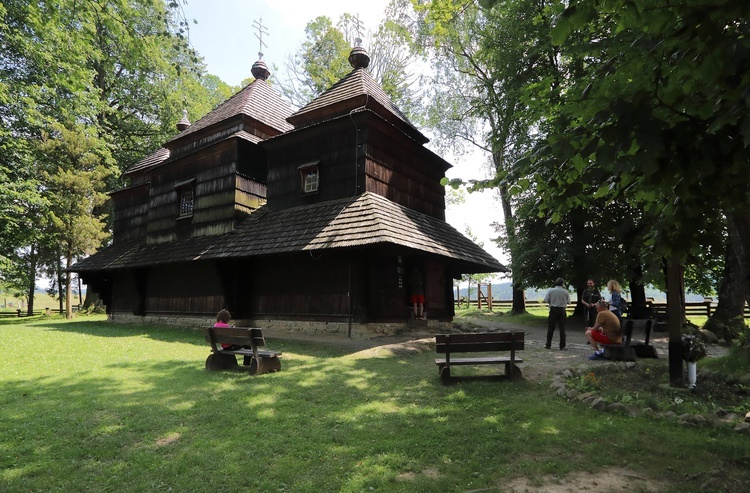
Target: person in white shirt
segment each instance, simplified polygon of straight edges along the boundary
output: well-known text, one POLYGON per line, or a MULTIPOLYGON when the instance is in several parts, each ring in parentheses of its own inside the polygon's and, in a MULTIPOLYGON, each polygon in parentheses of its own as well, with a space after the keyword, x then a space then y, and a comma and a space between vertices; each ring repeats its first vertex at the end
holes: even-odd
POLYGON ((566 309, 567 305, 570 304, 570 293, 563 286, 564 282, 562 278, 558 278, 555 282, 555 286, 547 292, 543 301, 549 305, 548 326, 547 338, 545 348, 551 349, 552 340, 554 332, 556 326, 559 326, 560 332, 560 350, 566 350, 566 334, 565 325, 567 316, 566 309))

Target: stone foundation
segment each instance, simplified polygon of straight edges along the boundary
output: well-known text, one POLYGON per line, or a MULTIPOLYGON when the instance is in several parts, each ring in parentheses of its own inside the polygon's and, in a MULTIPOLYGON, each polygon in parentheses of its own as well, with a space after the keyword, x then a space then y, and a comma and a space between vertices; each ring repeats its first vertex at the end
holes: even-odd
MULTIPOLYGON (((450 331, 453 323, 434 320, 420 321, 420 327, 414 327, 406 322, 400 323, 352 323, 351 327, 347 322, 330 322, 287 320, 253 319, 232 320, 237 327, 262 327, 266 335, 272 337, 274 335, 335 337, 361 339, 406 335, 417 332, 441 333, 450 331)), ((176 326, 191 328, 200 328, 215 324, 215 317, 192 317, 181 315, 154 315, 138 316, 130 314, 120 314, 116 313, 109 315, 109 320, 116 323, 133 324, 146 324, 176 326)))

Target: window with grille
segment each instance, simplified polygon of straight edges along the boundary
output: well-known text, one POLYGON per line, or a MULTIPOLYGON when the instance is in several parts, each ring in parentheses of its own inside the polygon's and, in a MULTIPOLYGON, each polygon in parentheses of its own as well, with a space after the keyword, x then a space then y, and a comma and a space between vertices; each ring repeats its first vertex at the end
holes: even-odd
POLYGON ((179 189, 179 217, 189 216, 193 214, 194 208, 194 190, 192 184, 191 185, 183 187, 179 189))
POLYGON ((303 165, 298 168, 301 174, 301 188, 303 193, 313 193, 318 191, 319 185, 319 176, 318 161, 313 163, 308 163, 303 165))

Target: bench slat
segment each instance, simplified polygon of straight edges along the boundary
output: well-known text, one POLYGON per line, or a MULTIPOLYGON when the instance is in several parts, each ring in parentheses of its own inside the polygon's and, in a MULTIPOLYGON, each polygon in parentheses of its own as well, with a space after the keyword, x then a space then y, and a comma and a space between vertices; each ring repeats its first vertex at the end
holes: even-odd
POLYGON ((217 345, 224 344, 249 345, 257 347, 265 347, 265 340, 261 329, 255 328, 244 328, 232 327, 228 328, 214 327, 207 327, 203 329, 206 342, 215 342, 217 345))
POLYGON ((436 334, 436 343, 446 343, 449 341, 452 343, 488 342, 524 341, 525 336, 525 332, 521 331, 515 331, 511 332, 498 332, 476 333, 436 334))
MULTIPOLYGON (((495 364, 518 363, 523 363, 523 360, 519 358, 512 359, 509 357, 476 357, 470 358, 450 358, 450 365, 461 365, 484 364, 495 364)), ((445 364, 446 362, 445 358, 435 358, 435 364, 445 364)))
POLYGON ((450 367, 456 365, 505 364, 505 374, 512 379, 521 375, 520 371, 515 365, 524 361, 516 356, 516 351, 524 349, 525 331, 513 331, 511 332, 500 332, 441 334, 436 335, 436 353, 446 355, 435 359, 441 379, 446 383, 450 378, 450 367), (483 353, 473 357, 452 357, 457 353, 483 353), (486 353, 497 353, 506 351, 510 356, 490 355, 486 353))
POLYGON ((451 340, 451 343, 436 343, 436 352, 441 354, 449 352, 453 353, 464 352, 480 352, 499 351, 524 350, 524 341, 506 342, 461 342, 457 343, 451 340))

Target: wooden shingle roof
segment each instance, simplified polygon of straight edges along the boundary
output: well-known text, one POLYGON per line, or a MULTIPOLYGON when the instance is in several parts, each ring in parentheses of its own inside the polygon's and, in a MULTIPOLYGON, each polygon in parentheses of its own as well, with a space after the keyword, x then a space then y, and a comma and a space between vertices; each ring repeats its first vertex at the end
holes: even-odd
POLYGON ((244 115, 266 124, 281 132, 285 132, 294 128, 285 120, 292 112, 291 106, 282 99, 268 84, 265 80, 256 79, 185 130, 181 132, 167 142, 167 144, 184 138, 189 135, 218 123, 223 122, 238 115, 244 115))
POLYGON ((288 117, 287 121, 297 128, 306 127, 344 115, 353 111, 369 109, 374 111, 387 120, 403 129, 416 140, 422 143, 429 141, 409 120, 398 108, 365 68, 355 68, 342 79, 307 105, 288 117))
POLYGON ((117 269, 176 262, 187 262, 199 260, 244 258, 275 254, 369 247, 390 244, 447 258, 461 264, 465 272, 504 272, 508 269, 482 249, 445 222, 398 205, 379 195, 367 192, 359 196, 274 212, 270 212, 264 207, 254 212, 234 231, 218 237, 205 237, 159 245, 116 244, 74 265, 71 270, 77 272, 117 269))
POLYGON ((147 156, 128 168, 125 172, 125 174, 129 174, 147 169, 157 165, 167 160, 170 156, 170 152, 167 148, 162 147, 147 156))

